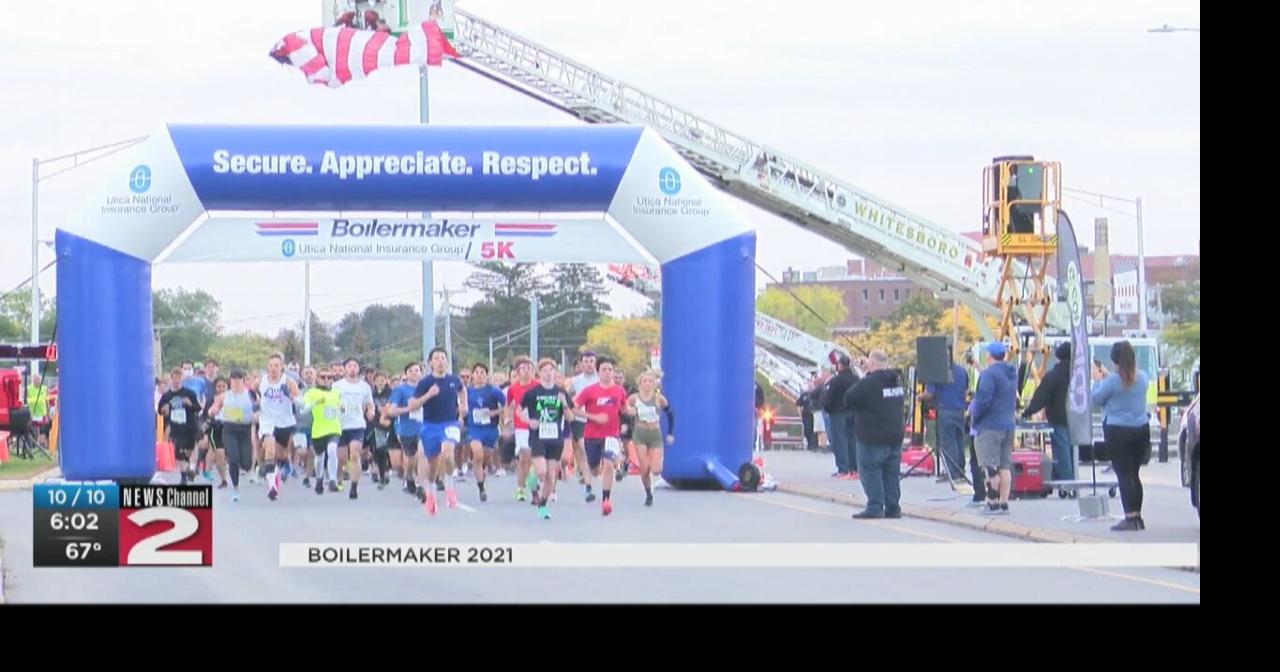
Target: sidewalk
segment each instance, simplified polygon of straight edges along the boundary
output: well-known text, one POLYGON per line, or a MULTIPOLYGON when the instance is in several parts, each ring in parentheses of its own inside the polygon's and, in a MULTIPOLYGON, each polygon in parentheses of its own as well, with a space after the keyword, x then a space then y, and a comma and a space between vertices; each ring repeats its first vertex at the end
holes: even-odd
MULTIPOLYGON (((1109 500, 1110 513, 1115 520, 1078 522, 1069 519, 1079 514, 1078 501, 1073 499, 1059 499, 1056 493, 1047 498, 1013 499, 1010 504, 1011 514, 1006 516, 985 516, 966 506, 972 496, 955 494, 948 483, 937 483, 932 475, 914 475, 901 482, 904 515, 1045 542, 1064 543, 1111 541, 1143 543, 1200 543, 1199 518, 1186 490, 1180 486, 1179 463, 1175 458, 1164 465, 1154 462, 1143 468, 1141 474, 1144 487, 1143 517, 1147 525, 1146 531, 1137 533, 1112 532, 1109 528, 1123 514, 1119 497, 1109 500)), ((829 476, 835 468, 831 454, 789 450, 765 452, 766 470, 779 484, 779 491, 860 507, 865 505, 864 491, 858 481, 837 480, 829 476)), ((1099 474, 1099 479, 1114 480, 1114 476, 1099 474)))

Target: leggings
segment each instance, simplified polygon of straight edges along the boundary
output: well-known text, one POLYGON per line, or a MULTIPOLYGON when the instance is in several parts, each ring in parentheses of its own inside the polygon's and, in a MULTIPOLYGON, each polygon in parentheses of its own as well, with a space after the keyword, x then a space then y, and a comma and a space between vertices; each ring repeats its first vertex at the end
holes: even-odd
POLYGON ((1143 499, 1143 488, 1139 475, 1139 471, 1150 448, 1150 430, 1148 426, 1130 427, 1106 425, 1104 429, 1104 437, 1114 470, 1118 478, 1118 482, 1123 508, 1126 514, 1141 514, 1143 499))
POLYGON ((238 488, 241 469, 248 470, 252 468, 252 450, 251 426, 224 423, 222 430, 222 437, 228 461, 228 467, 233 486, 238 488))

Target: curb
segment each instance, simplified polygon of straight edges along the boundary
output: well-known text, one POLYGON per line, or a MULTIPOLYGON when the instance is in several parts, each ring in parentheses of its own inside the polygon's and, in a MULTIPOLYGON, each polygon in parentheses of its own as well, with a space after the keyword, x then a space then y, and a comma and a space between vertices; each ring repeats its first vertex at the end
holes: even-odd
MULTIPOLYGON (((942 508, 913 505, 902 505, 903 517, 920 519, 1042 543, 1117 543, 1109 539, 1073 533, 1047 528, 1037 528, 1012 522, 1004 519, 983 517, 942 508)), ((865 500, 857 496, 833 491, 823 488, 794 483, 779 482, 777 490, 781 492, 858 508, 865 508, 865 500)))
POLYGON ((0 492, 6 492, 28 490, 32 489, 34 484, 43 482, 58 475, 60 470, 56 467, 54 467, 30 478, 24 479, 0 480, 0 492))

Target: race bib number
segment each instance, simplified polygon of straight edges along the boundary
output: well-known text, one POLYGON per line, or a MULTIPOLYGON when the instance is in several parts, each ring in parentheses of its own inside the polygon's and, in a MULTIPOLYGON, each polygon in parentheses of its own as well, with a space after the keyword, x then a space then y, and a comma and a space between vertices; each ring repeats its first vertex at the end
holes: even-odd
POLYGON ((646 423, 658 423, 658 415, 656 407, 644 406, 639 408, 638 420, 646 423))
POLYGON ((546 440, 554 440, 560 438, 560 430, 559 423, 541 422, 538 427, 538 433, 539 439, 546 440))
POLYGON ((336 421, 339 417, 339 409, 331 406, 323 408, 323 417, 327 420, 332 421, 336 421))
POLYGON ((420 406, 418 409, 410 412, 408 416, 412 421, 422 422, 424 418, 424 414, 423 410, 420 406))
POLYGON ((461 432, 459 428, 455 426, 449 426, 451 427, 446 427, 444 433, 447 440, 454 442, 459 442, 461 439, 461 432))
POLYGON ((238 407, 231 407, 224 410, 224 417, 227 422, 238 423, 243 423, 245 420, 245 414, 243 409, 238 407))
POLYGON ((487 408, 472 409, 472 419, 474 424, 479 425, 487 425, 491 424, 491 410, 487 408))
POLYGON ((307 444, 307 440, 306 435, 302 434, 294 434, 293 437, 292 442, 295 448, 302 449, 306 448, 307 444))
POLYGON ((621 443, 619 439, 612 437, 610 437, 605 440, 603 452, 604 452, 604 456, 612 461, 617 461, 618 456, 621 454, 621 443))
POLYGON ((185 408, 181 407, 172 408, 169 415, 172 424, 186 424, 187 420, 187 413, 185 408))

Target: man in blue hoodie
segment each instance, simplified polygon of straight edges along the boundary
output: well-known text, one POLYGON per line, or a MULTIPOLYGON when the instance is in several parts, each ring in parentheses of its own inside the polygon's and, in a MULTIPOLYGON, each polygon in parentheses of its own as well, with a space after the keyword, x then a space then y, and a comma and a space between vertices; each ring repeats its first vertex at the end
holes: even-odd
POLYGON ((977 458, 987 478, 987 514, 1008 513, 1008 502, 1012 484, 1012 451, 1014 439, 1017 386, 1017 369, 1004 361, 1007 353, 1005 343, 993 342, 986 347, 992 361, 979 377, 977 389, 973 404, 972 423, 977 432, 975 443, 977 458))

